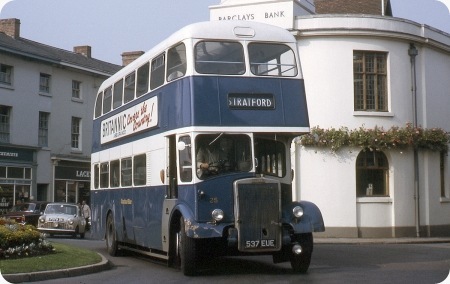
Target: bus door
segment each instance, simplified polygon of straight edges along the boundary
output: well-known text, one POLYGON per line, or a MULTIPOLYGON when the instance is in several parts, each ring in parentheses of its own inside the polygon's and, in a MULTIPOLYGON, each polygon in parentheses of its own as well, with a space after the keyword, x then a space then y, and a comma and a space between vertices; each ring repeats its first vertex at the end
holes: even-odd
POLYGON ((161 178, 165 188, 165 198, 163 204, 162 210, 163 210, 162 214, 161 235, 163 250, 164 251, 168 252, 169 248, 169 232, 170 214, 176 203, 178 195, 177 165, 177 142, 176 137, 177 136, 174 135, 166 137, 166 154, 165 169, 161 173, 161 178))
POLYGON ((166 199, 176 199, 178 194, 177 185, 178 185, 177 178, 176 155, 176 136, 169 136, 167 142, 166 173, 167 180, 166 185, 166 199))

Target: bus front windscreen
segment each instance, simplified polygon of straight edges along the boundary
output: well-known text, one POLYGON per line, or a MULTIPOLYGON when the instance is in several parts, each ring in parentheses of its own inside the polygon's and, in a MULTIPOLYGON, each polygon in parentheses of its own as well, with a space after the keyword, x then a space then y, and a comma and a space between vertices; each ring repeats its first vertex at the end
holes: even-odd
POLYGON ((252 170, 251 147, 251 140, 249 136, 241 134, 237 135, 227 135, 218 133, 216 134, 203 134, 196 137, 197 152, 196 153, 196 166, 197 176, 201 179, 206 179, 215 176, 235 172, 246 172, 252 170))

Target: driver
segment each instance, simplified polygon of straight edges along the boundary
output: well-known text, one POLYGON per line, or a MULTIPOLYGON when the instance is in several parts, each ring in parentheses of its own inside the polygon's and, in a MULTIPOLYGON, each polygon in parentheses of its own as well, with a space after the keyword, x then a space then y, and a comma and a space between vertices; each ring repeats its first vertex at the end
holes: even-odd
POLYGON ((224 167, 225 170, 229 170, 229 157, 231 149, 233 144, 231 139, 224 137, 219 140, 219 143, 213 143, 212 145, 208 145, 208 147, 201 147, 198 152, 196 157, 197 163, 198 175, 200 178, 203 174, 216 173, 220 170, 219 167, 224 167), (227 163, 224 165, 222 165, 223 162, 227 163))

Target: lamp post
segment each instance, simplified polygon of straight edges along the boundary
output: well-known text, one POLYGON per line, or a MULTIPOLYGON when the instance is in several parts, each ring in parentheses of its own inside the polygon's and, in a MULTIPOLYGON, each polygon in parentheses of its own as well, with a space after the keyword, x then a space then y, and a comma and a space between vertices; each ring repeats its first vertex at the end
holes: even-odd
MULTIPOLYGON (((411 64, 411 79, 412 83, 411 87, 412 97, 413 124, 414 129, 418 127, 417 118, 417 89, 416 66, 416 56, 418 55, 418 51, 414 44, 411 42, 408 51, 408 55, 410 56, 411 64)), ((419 196, 419 175, 418 154, 418 150, 416 145, 414 145, 414 187, 415 209, 415 217, 416 237, 420 237, 420 212, 419 207, 420 209, 419 196)))

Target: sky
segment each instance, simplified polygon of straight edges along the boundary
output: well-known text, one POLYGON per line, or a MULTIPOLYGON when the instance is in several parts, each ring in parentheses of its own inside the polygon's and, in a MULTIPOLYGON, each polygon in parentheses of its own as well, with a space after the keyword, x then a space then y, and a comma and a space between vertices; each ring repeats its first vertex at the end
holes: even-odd
MULTIPOLYGON (((221 4, 219 0, 75 0, 0 0, 0 19, 16 18, 21 20, 21 37, 44 44, 72 51, 74 46, 88 45, 92 47, 92 57, 101 60, 121 65, 122 61, 121 54, 128 51, 147 51, 172 33, 184 26, 192 23, 209 20, 209 6, 221 4)), ((390 0, 394 17, 402 18, 437 28, 450 34, 450 0, 390 0)))

